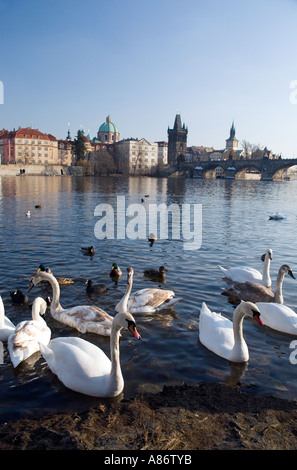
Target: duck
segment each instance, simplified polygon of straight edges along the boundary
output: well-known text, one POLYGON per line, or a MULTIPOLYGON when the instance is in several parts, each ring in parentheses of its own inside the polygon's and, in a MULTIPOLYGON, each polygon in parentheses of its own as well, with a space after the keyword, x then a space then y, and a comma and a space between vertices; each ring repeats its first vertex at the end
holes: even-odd
POLYGON ((51 340, 48 345, 40 344, 40 351, 50 369, 67 388, 79 393, 90 396, 103 398, 108 397, 116 397, 123 391, 124 383, 120 362, 119 339, 121 329, 128 328, 135 338, 139 340, 141 337, 137 330, 135 321, 132 315, 128 312, 120 312, 113 319, 110 338, 110 360, 106 355, 99 347, 79 337, 59 337, 51 340))
POLYGON ((41 204, 37 204, 36 206, 35 204, 35 208, 42 208, 42 205, 41 204))
POLYGON ((227 269, 219 265, 219 269, 223 272, 224 276, 223 280, 231 280, 237 282, 244 282, 248 281, 252 282, 256 282, 263 285, 267 287, 271 287, 272 283, 270 273, 270 263, 272 260, 273 253, 272 249, 267 249, 265 253, 261 257, 261 261, 264 262, 263 269, 262 273, 255 269, 250 267, 238 267, 227 269))
POLYGON ((273 293, 271 289, 259 284, 251 282, 235 283, 237 282, 231 283, 229 288, 225 290, 221 293, 229 298, 230 303, 236 303, 236 301, 244 300, 247 301, 249 300, 255 303, 260 302, 273 302, 283 304, 284 300, 282 290, 282 288, 284 277, 287 274, 294 279, 296 279, 289 265, 284 264, 280 268, 277 276, 275 290, 273 293))
POLYGON ((15 331, 15 326, 11 320, 5 315, 5 310, 1 294, 0 297, 0 341, 7 341, 9 336, 15 331))
POLYGON ((107 290, 107 286, 103 284, 95 284, 95 285, 91 282, 93 281, 89 279, 86 283, 87 284, 86 291, 88 293, 94 293, 101 294, 106 292, 107 290))
POLYGON ((63 308, 60 304, 60 288, 58 283, 53 274, 52 274, 38 270, 31 278, 29 282, 29 291, 37 284, 41 281, 48 281, 51 285, 53 292, 50 310, 51 316, 58 321, 76 329, 81 333, 91 332, 97 334, 105 336, 110 336, 111 328, 113 317, 97 306, 88 305, 76 306, 68 308, 63 308))
POLYGON ((153 279, 153 280, 157 280, 163 282, 165 281, 167 269, 163 266, 160 266, 158 270, 154 269, 148 269, 144 270, 144 275, 153 279))
POLYGON ((10 293, 10 295, 13 303, 20 304, 28 303, 28 296, 21 291, 23 290, 18 289, 10 293))
POLYGON ((81 249, 84 255, 86 255, 93 256, 95 253, 93 246, 88 246, 90 247, 81 247, 81 249))
MULTIPOLYGON (((75 282, 73 279, 66 277, 61 277, 55 276, 56 279, 61 286, 72 284, 75 282)), ((45 266, 44 264, 40 264, 38 270, 40 270, 44 272, 49 272, 47 273, 53 274, 50 268, 45 266)))
POLYGON ((25 215, 28 217, 30 217, 31 213, 29 209, 28 211, 25 212, 25 215))
POLYGON ((268 302, 257 302, 256 304, 261 312, 261 317, 265 325, 273 329, 283 333, 297 335, 297 315, 295 311, 289 307, 283 304, 274 303, 268 302))
POLYGON ((115 312, 128 311, 131 313, 150 313, 162 308, 170 308, 182 300, 181 298, 174 298, 175 294, 173 290, 167 290, 152 288, 148 288, 137 291, 130 297, 132 288, 134 271, 132 267, 128 267, 127 270, 127 286, 125 294, 115 307, 115 312))
POLYGON ((10 358, 15 369, 21 362, 22 362, 39 350, 39 344, 41 343, 48 344, 51 337, 51 331, 44 319, 39 315, 44 315, 48 305, 48 301, 40 297, 35 297, 32 307, 32 319, 30 320, 20 322, 16 327, 14 332, 8 337, 8 347, 10 358))
POLYGON ((152 247, 154 243, 158 240, 156 235, 152 233, 150 233, 148 237, 148 241, 150 242, 150 246, 152 247))
POLYGON ((199 319, 199 339, 202 344, 217 355, 231 362, 244 363, 249 360, 249 350, 243 335, 243 320, 246 315, 255 319, 260 325, 265 326, 260 317, 260 310, 254 302, 247 302, 242 302, 235 308, 233 316, 233 321, 223 317, 220 313, 212 312, 207 306, 205 302, 202 303, 199 319))
POLYGON ((122 275, 122 271, 120 267, 119 267, 117 263, 113 263, 112 266, 110 273, 110 277, 113 279, 117 280, 120 279, 121 275, 122 275))
POLYGON ((269 216, 269 220, 281 220, 286 218, 285 215, 281 214, 283 213, 276 212, 274 213, 269 216))

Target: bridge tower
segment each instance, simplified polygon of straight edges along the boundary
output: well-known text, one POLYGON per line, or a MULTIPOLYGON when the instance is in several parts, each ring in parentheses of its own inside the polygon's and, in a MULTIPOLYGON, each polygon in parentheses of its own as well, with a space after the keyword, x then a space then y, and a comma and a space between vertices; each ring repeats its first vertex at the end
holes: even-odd
POLYGON ((233 120, 232 125, 230 131, 230 135, 228 139, 226 141, 226 150, 232 149, 235 151, 237 151, 239 142, 236 138, 235 135, 235 131, 234 122, 233 120))
POLYGON ((185 161, 186 157, 187 143, 187 138, 188 130, 185 126, 185 124, 181 125, 181 118, 180 114, 176 114, 174 125, 172 130, 168 128, 168 164, 174 164, 180 162, 185 161))

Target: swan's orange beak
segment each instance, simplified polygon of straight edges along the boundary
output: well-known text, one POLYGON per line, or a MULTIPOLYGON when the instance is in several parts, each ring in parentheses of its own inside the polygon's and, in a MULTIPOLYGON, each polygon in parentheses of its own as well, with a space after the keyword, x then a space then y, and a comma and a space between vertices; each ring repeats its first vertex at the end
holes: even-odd
POLYGON ((265 326, 264 322, 262 321, 260 317, 260 313, 254 310, 253 311, 253 317, 261 326, 265 326))
POLYGON ((136 326, 134 322, 131 322, 129 321, 128 329, 132 332, 133 336, 134 336, 139 340, 141 339, 141 335, 138 332, 136 328, 136 326))

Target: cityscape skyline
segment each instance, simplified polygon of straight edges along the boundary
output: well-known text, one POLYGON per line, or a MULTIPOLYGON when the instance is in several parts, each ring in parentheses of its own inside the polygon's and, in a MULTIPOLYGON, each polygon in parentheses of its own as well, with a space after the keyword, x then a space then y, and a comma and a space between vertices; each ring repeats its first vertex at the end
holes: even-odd
POLYGON ((297 6, 296 0, 252 0, 239 4, 233 0, 222 2, 218 0, 186 0, 182 5, 175 0, 140 2, 134 0, 107 2, 88 0, 82 5, 76 0, 52 1, 45 3, 32 0, 28 2, 0 0, 0 12, 3 22, 2 34, 3 60, 0 76, 4 91, 4 101, 0 108, 0 128, 10 129, 31 126, 54 135, 60 140, 66 137, 69 122, 73 138, 79 128, 84 128, 94 138, 105 116, 111 115, 123 138, 144 138, 150 141, 167 141, 167 129, 172 127, 175 115, 179 113, 188 128, 188 145, 221 148, 228 136, 230 125, 234 119, 238 141, 245 140, 269 149, 285 158, 297 157, 297 118, 296 91, 297 67, 295 59, 296 37, 295 21, 297 6))

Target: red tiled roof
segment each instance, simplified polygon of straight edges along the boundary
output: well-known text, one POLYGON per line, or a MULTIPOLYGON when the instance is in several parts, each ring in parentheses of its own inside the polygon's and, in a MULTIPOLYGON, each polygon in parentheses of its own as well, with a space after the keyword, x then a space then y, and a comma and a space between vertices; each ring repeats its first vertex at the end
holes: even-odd
POLYGON ((20 128, 16 130, 10 131, 8 131, 4 129, 0 132, 0 137, 2 137, 6 136, 12 138, 26 138, 35 139, 46 140, 55 141, 57 140, 54 136, 50 134, 46 134, 42 132, 37 129, 33 129, 29 127, 25 128, 20 128))

